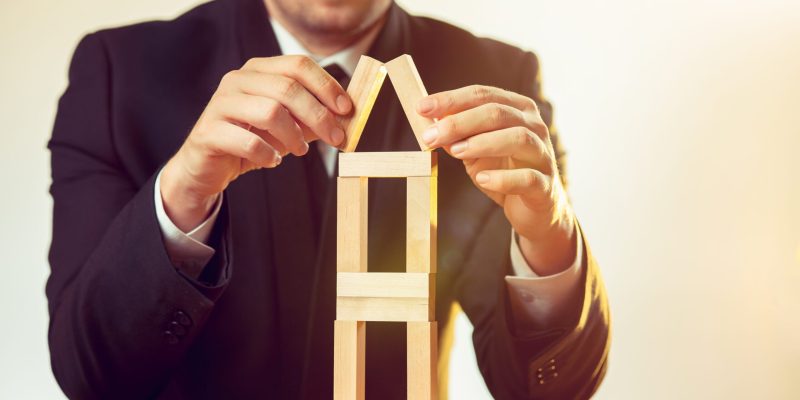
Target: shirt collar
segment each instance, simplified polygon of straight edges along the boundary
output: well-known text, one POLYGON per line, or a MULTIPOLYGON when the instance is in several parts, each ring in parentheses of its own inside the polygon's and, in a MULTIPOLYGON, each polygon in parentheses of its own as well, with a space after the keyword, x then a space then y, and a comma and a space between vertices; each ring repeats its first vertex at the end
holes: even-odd
POLYGON ((311 53, 284 27, 276 20, 270 17, 270 22, 273 28, 274 33, 282 54, 287 55, 305 55, 316 61, 320 66, 325 67, 330 65, 337 64, 351 77, 354 72, 357 64, 362 54, 366 54, 375 37, 375 33, 366 35, 350 46, 338 52, 326 57, 319 56, 311 53))

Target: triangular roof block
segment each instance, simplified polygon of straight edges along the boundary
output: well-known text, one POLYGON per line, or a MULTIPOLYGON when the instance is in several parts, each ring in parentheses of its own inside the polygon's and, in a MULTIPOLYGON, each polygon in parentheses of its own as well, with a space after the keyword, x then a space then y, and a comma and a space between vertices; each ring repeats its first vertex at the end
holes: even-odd
POLYGON ((388 74, 402 107, 414 133, 421 150, 430 150, 422 139, 422 134, 425 129, 434 123, 433 119, 426 118, 416 113, 416 105, 427 93, 411 56, 404 54, 384 64, 377 60, 366 56, 361 57, 348 86, 347 91, 353 102, 354 108, 352 115, 341 120, 345 131, 346 139, 342 145, 341 151, 353 153, 358 143, 386 75, 388 74))

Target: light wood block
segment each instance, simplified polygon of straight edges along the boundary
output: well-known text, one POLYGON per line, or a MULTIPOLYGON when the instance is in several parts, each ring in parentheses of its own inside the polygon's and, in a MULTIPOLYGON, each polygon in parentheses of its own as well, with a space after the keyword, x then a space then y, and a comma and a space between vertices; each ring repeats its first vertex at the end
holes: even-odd
POLYGON ((417 106, 419 102, 423 97, 427 96, 427 92, 423 84, 412 58, 408 55, 403 55, 386 63, 385 66, 393 86, 407 118, 416 137, 419 145, 422 150, 429 149, 422 139, 423 132, 434 123, 433 119, 427 118, 422 116, 417 113, 417 106))
POLYGON ((428 298, 432 295, 434 276, 427 273, 389 273, 367 272, 338 272, 337 277, 337 297, 414 298, 428 298))
POLYGON ((434 273, 437 269, 437 179, 434 175, 433 177, 407 177, 407 209, 406 214, 407 218, 406 233, 406 272, 423 272, 434 273))
POLYGON ((429 400, 436 399, 438 394, 437 377, 438 351, 437 339, 437 322, 407 322, 407 399, 425 399, 429 400))
POLYGON ((366 347, 365 343, 366 323, 362 321, 345 321, 335 320, 334 326, 334 399, 341 400, 363 400, 365 396, 365 357, 366 347))
POLYGON ((352 113, 348 116, 340 119, 345 132, 345 140, 341 149, 346 152, 353 152, 356 148, 385 78, 387 74, 387 70, 382 63, 372 58, 362 55, 351 78, 347 91, 352 100, 354 108, 352 113))
POLYGON ((368 179, 363 177, 353 177, 343 178, 339 177, 337 181, 337 272, 367 272, 368 248, 368 179))
POLYGON ((410 151, 412 152, 373 152, 339 153, 339 177, 390 177, 437 176, 437 156, 435 152, 410 151))
POLYGON ((434 317, 433 311, 435 303, 433 296, 429 298, 401 298, 379 297, 337 297, 336 318, 340 320, 365 321, 392 321, 396 322, 413 321, 431 321, 434 317))

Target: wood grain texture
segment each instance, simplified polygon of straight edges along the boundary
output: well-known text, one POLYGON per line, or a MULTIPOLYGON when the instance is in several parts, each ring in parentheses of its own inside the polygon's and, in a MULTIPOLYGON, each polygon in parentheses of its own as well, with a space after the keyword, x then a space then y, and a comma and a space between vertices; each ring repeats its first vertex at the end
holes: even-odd
POLYGON ((345 178, 339 177, 337 181, 337 272, 366 272, 368 255, 368 179, 360 177, 349 177, 345 178))
POLYGON ((389 273, 367 272, 338 272, 337 277, 337 297, 366 297, 407 298, 428 298, 432 295, 434 276, 427 273, 389 273))
POLYGON ((426 272, 431 273, 436 272, 437 268, 437 176, 430 177, 407 177, 406 226, 406 272, 426 272))
POLYGON ((366 323, 362 321, 345 321, 335 320, 334 328, 334 400, 363 400, 365 396, 365 359, 366 347, 365 343, 366 323))
POLYGON ((431 400, 438 398, 437 367, 438 361, 437 328, 437 322, 407 322, 407 399, 431 400))
POLYGON ((373 152, 339 153, 339 177, 380 177, 384 178, 418 176, 435 176, 437 172, 437 156, 435 152, 411 151, 407 152, 373 152))
POLYGON ((399 298, 377 297, 337 297, 336 318, 340 320, 367 321, 391 321, 395 322, 414 321, 431 321, 434 317, 433 308, 433 298, 399 298))
POLYGON ((349 116, 340 118, 345 134, 345 140, 341 147, 343 152, 353 152, 356 148, 378 94, 387 74, 387 70, 381 62, 367 56, 362 55, 348 85, 347 92, 353 103, 353 111, 349 116))
POLYGON ((402 55, 386 63, 385 66, 392 84, 399 99, 406 116, 416 137, 421 150, 428 150, 427 146, 422 139, 423 132, 434 123, 433 119, 427 118, 422 116, 417 113, 417 106, 419 102, 423 97, 427 96, 427 92, 412 58, 408 55, 402 55))

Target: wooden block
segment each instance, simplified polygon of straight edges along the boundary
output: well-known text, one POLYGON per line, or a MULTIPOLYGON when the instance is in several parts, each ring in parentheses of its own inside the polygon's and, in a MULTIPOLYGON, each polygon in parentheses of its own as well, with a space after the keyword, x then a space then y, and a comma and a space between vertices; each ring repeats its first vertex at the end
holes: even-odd
POLYGON ((410 151, 412 152, 373 152, 339 153, 339 175, 343 177, 398 177, 421 176, 435 176, 437 172, 437 157, 435 152, 410 151))
POLYGON ((433 273, 437 270, 437 177, 407 177, 407 199, 406 214, 407 218, 406 233, 406 272, 424 272, 433 273))
POLYGON ((409 298, 429 298, 433 292, 434 275, 426 273, 388 273, 366 272, 338 272, 337 277, 337 297, 409 298))
POLYGON ((381 62, 369 57, 362 55, 351 78, 347 91, 352 100, 354 107, 353 112, 348 116, 340 119, 345 132, 345 139, 342 145, 343 152, 353 152, 358 143, 371 111, 387 73, 386 69, 381 62))
POLYGON ((386 63, 385 67, 399 99, 406 116, 417 139, 419 145, 422 150, 428 150, 427 146, 422 139, 422 133, 435 122, 433 119, 427 118, 422 116, 417 113, 417 106, 419 102, 423 97, 427 96, 427 92, 423 84, 412 58, 408 55, 403 55, 386 63))
POLYGON ((366 323, 362 321, 344 321, 336 320, 334 328, 334 399, 341 400, 363 400, 365 396, 365 348, 366 323))
POLYGON ((431 400, 437 398, 438 392, 437 366, 438 362, 437 322, 407 322, 407 399, 424 399, 431 400))
POLYGON ((363 321, 393 321, 397 322, 412 321, 431 321, 434 317, 433 309, 435 303, 433 298, 398 298, 376 297, 337 297, 336 318, 340 320, 363 321))
POLYGON ((367 272, 368 246, 368 178, 354 177, 343 178, 339 177, 337 181, 337 272, 367 272))

